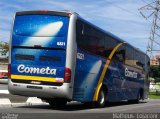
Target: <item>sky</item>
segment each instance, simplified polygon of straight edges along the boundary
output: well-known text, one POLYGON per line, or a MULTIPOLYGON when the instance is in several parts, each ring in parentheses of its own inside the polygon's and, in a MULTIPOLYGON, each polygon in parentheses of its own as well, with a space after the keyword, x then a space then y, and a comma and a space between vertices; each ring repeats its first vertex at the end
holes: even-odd
POLYGON ((10 37, 10 33, 14 15, 16 11, 37 10, 70 10, 76 12, 82 17, 90 22, 103 29, 110 32, 115 35, 128 42, 129 43, 145 52, 146 50, 150 32, 151 23, 147 20, 142 17, 138 10, 140 8, 148 3, 150 3, 154 1, 152 0, 0 0, 0 41, 10 42, 9 41, 10 37))

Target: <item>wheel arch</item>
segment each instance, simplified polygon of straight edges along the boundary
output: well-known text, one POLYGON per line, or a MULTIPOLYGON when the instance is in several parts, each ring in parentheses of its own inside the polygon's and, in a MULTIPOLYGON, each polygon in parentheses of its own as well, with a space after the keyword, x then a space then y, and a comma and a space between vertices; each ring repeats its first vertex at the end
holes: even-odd
POLYGON ((144 99, 144 88, 140 88, 139 91, 141 100, 142 99, 144 99))
POLYGON ((108 92, 108 88, 106 84, 102 84, 101 89, 103 89, 107 95, 108 92))

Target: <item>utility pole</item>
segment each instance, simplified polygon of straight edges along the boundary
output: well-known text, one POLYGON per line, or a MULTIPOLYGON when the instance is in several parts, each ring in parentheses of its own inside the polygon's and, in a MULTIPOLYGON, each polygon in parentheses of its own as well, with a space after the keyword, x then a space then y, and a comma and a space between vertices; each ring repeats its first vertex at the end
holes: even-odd
POLYGON ((153 53, 160 51, 160 26, 158 24, 160 21, 159 12, 160 14, 160 0, 157 0, 153 2, 144 6, 139 9, 140 13, 144 18, 148 20, 148 19, 152 17, 153 18, 152 23, 150 34, 150 36, 148 42, 146 53, 148 54, 150 58, 153 58, 155 54, 153 53))

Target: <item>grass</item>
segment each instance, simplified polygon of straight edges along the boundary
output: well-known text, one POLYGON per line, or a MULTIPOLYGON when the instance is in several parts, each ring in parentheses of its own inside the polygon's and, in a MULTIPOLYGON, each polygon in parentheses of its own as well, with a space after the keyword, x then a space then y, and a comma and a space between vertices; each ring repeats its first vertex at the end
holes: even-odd
POLYGON ((156 94, 156 92, 150 92, 149 94, 149 98, 152 99, 160 99, 160 93, 156 94))

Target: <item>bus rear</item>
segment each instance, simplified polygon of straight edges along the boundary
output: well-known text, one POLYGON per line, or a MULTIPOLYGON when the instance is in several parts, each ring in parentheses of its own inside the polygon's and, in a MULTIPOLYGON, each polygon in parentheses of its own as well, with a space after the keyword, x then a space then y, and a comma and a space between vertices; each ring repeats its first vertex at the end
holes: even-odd
POLYGON ((72 61, 73 61, 72 55, 76 55, 73 51, 74 48, 72 43, 69 44, 67 40, 68 39, 72 40, 72 35, 71 37, 72 32, 68 32, 70 27, 74 27, 68 23, 73 22, 74 16, 73 14, 65 12, 43 11, 29 11, 25 12, 16 12, 12 33, 10 50, 9 69, 10 78, 9 83, 9 89, 10 93, 18 95, 39 97, 44 99, 57 98, 64 98, 68 100, 72 98, 72 90, 73 81, 72 76, 74 72, 72 61))

